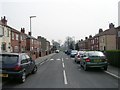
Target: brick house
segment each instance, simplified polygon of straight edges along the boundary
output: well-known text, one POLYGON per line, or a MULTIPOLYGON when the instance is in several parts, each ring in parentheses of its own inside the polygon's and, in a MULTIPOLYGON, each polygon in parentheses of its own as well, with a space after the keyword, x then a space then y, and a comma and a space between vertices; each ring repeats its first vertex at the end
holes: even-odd
POLYGON ((5 15, 3 19, 1 16, 0 25, 0 52, 11 52, 11 27, 7 26, 7 21, 5 15))
POLYGON ((40 52, 41 56, 45 56, 46 54, 46 50, 47 46, 46 48, 47 44, 46 41, 47 41, 44 37, 38 36, 38 38, 37 38, 40 43, 41 41, 41 47, 40 52))
POLYGON ((21 52, 20 51, 20 32, 14 29, 12 29, 11 32, 11 48, 12 52, 17 53, 21 52))
POLYGON ((119 25, 116 29, 116 33, 117 31, 116 36, 116 49, 119 50, 120 50, 120 27, 119 25))
POLYGON ((25 28, 21 28, 21 30, 19 38, 20 42, 19 41, 20 45, 19 52, 26 52, 26 42, 27 34, 25 34, 25 28))
POLYGON ((99 33, 99 47, 100 45, 99 49, 102 50, 116 50, 117 49, 116 46, 116 30, 113 24, 111 24, 113 23, 109 24, 109 29, 108 29, 103 32, 99 33))

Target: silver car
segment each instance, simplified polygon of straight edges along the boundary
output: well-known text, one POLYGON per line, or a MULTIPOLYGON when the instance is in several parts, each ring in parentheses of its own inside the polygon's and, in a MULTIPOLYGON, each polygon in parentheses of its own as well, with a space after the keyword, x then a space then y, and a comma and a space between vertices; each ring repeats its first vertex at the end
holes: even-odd
POLYGON ((86 52, 84 51, 78 51, 76 55, 75 54, 75 59, 74 59, 76 63, 80 63, 81 59, 81 56, 86 52))

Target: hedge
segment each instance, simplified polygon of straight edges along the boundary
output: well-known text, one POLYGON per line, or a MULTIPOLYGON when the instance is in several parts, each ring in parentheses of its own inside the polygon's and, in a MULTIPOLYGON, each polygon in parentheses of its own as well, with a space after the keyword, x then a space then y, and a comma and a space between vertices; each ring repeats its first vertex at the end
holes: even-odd
POLYGON ((110 51, 105 51, 106 56, 108 60, 109 64, 120 68, 120 50, 114 51, 116 50, 112 50, 110 51))

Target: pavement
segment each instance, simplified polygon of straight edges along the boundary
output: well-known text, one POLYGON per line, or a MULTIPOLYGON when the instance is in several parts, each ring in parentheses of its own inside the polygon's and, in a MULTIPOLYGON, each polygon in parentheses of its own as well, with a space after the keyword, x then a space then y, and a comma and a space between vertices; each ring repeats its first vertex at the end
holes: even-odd
POLYGON ((115 67, 111 65, 109 65, 108 68, 107 72, 106 70, 105 72, 110 75, 118 79, 120 79, 120 68, 115 67))

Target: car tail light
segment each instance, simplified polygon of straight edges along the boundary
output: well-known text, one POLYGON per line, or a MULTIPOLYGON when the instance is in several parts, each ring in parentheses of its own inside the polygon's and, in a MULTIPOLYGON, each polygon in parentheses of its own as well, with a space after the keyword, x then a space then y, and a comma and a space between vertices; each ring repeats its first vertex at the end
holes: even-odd
POLYGON ((90 59, 88 58, 84 61, 89 62, 90 62, 90 59))
POLYGON ((14 70, 18 71, 22 69, 22 67, 18 65, 17 64, 14 68, 14 70))

